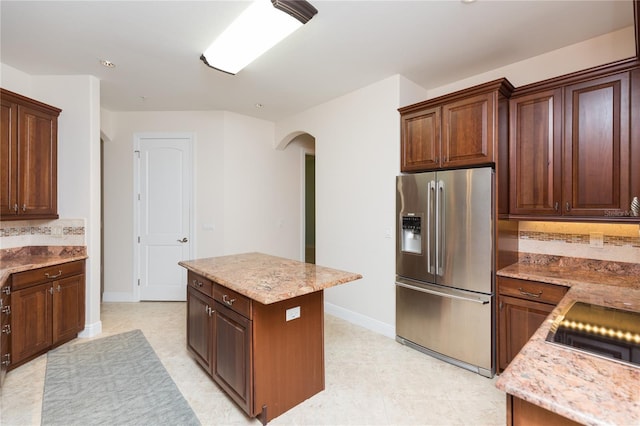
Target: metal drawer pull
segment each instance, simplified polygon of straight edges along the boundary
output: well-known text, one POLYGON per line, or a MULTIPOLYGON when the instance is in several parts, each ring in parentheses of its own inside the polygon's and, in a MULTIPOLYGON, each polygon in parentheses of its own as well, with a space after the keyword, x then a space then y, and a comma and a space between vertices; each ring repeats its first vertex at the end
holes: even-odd
POLYGON ((10 315, 11 313, 11 309, 10 305, 8 305, 1 308, 0 312, 5 314, 7 315, 10 315))
POLYGON ((544 290, 541 290, 537 293, 533 293, 526 291, 522 288, 518 288, 519 291, 522 295, 535 298, 539 298, 542 295, 543 291, 544 290))
POLYGON ((2 356, 5 358, 0 364, 4 366, 7 366, 11 364, 10 358, 10 354, 6 354, 2 356))
POLYGON ((44 274, 46 278, 52 279, 60 277, 62 275, 62 271, 60 269, 56 275, 51 275, 47 272, 44 274))
POLYGON ((209 316, 210 316, 216 311, 211 308, 211 307, 207 305, 206 307, 205 305, 205 311, 208 315, 209 316))
POLYGON ((223 295, 223 302, 230 306, 234 303, 236 299, 229 299, 227 295, 223 295))
POLYGON ((4 333, 8 335, 11 334, 11 326, 9 325, 5 325, 2 329, 2 333, 4 333))
POLYGON ((7 286, 3 288, 2 291, 4 293, 7 295, 10 295, 11 294, 11 290, 9 286, 7 286))
POLYGON ((196 287, 202 287, 203 285, 203 283, 194 279, 193 281, 192 279, 193 286, 196 287))

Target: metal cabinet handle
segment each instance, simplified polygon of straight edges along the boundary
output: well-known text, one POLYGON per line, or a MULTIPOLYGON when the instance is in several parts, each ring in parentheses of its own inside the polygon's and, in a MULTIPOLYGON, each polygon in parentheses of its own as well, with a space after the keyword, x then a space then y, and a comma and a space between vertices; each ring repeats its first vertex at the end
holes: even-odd
POLYGON ((223 295, 223 302, 230 306, 234 303, 236 299, 229 299, 227 295, 223 295))
POLYGON ((208 316, 212 316, 212 314, 216 311, 209 306, 207 304, 205 307, 205 313, 209 314, 208 315, 208 316))
POLYGON ((44 274, 46 278, 51 279, 57 278, 61 276, 62 275, 62 271, 60 270, 58 270, 58 273, 54 275, 51 275, 47 272, 44 274))
POLYGON ((570 205, 569 202, 566 202, 565 207, 566 212, 568 212, 572 209, 570 209, 570 205))
POLYGON ((23 204, 22 209, 23 212, 27 212, 26 211, 27 207, 26 209, 26 204, 23 204))
POLYGON ((11 326, 8 324, 2 328, 2 333, 4 333, 8 335, 11 334, 11 326))
POLYGON ((11 290, 9 286, 7 286, 3 288, 2 291, 4 293, 7 295, 10 295, 11 294, 11 290))
POLYGON ((61 292, 61 288, 60 284, 58 284, 56 289, 58 293, 59 291, 59 293, 61 292))
POLYGON ((17 214, 18 210, 18 204, 16 204, 18 203, 14 204, 14 208, 13 209, 16 214, 17 214))
POLYGON ((198 281, 195 279, 193 279, 192 282, 193 286, 196 287, 202 287, 203 285, 203 283, 199 281, 198 281))
POLYGON ((559 211, 559 203, 556 201, 554 205, 554 209, 556 212, 559 211))
POLYGON ((188 242, 188 238, 186 237, 181 238, 183 239, 178 239, 177 242, 184 243, 188 242))
POLYGON ((53 295, 54 291, 54 288, 52 287, 50 287, 49 290, 48 290, 51 295, 53 295))
POLYGON ((519 291, 522 295, 535 298, 540 298, 543 292, 543 290, 541 290, 537 293, 533 293, 526 291, 522 288, 521 287, 517 289, 519 290, 519 291))
POLYGON ((0 312, 5 314, 7 315, 10 315, 11 313, 11 309, 10 305, 8 305, 1 308, 0 312))
POLYGON ((6 354, 2 356, 5 358, 2 362, 0 362, 1 365, 6 366, 10 365, 11 361, 10 360, 10 354, 6 354))

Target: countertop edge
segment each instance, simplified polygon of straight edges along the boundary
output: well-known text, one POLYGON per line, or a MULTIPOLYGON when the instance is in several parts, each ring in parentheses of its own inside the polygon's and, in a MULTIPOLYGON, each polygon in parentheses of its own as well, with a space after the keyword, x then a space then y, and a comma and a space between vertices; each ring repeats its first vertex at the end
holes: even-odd
MULTIPOLYGON (((313 265, 324 270, 328 270, 343 274, 339 278, 324 282, 320 285, 296 287, 295 289, 284 292, 274 293, 262 293, 257 289, 251 289, 236 283, 219 274, 213 273, 209 270, 192 264, 192 262, 205 260, 214 258, 208 258, 206 259, 197 259, 186 261, 181 261, 177 263, 186 269, 202 276, 234 291, 259 303, 267 305, 283 301, 315 292, 357 280, 362 278, 362 274, 353 273, 323 266, 313 265)), ((264 255, 276 260, 288 262, 304 264, 304 262, 297 261, 290 259, 274 256, 264 255)), ((263 255, 259 253, 250 253, 248 254, 263 255)), ((222 257, 230 257, 235 255, 221 256, 222 257)))

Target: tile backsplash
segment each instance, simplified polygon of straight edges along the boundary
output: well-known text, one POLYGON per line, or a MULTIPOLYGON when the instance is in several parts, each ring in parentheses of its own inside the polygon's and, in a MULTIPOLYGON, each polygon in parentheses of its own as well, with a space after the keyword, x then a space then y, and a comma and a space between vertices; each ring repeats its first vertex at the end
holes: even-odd
POLYGON ((533 222, 521 221, 519 225, 519 251, 523 252, 622 262, 640 263, 640 224, 609 224, 587 223, 533 222))
POLYGON ((59 220, 31 221, 16 221, 0 222, 0 249, 12 248, 30 246, 86 246, 85 231, 85 219, 57 219, 59 220))

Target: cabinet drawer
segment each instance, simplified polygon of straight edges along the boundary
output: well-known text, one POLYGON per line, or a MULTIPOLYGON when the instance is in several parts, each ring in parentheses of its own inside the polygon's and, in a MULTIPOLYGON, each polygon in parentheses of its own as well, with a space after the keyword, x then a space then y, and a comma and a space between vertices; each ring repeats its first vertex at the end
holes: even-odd
POLYGON ((28 287, 40 283, 50 281, 70 276, 84 273, 84 260, 80 260, 32 270, 16 273, 12 275, 12 289, 13 291, 28 287))
POLYGON ((205 294, 211 297, 213 296, 213 282, 206 278, 191 271, 188 271, 188 286, 197 290, 204 294, 205 294))
POLYGON ((214 299, 247 318, 251 319, 251 299, 223 286, 216 284, 214 287, 214 299))
POLYGON ((553 304, 557 304, 567 292, 568 288, 563 286, 539 282, 502 277, 498 277, 498 290, 499 294, 540 302, 553 304))

